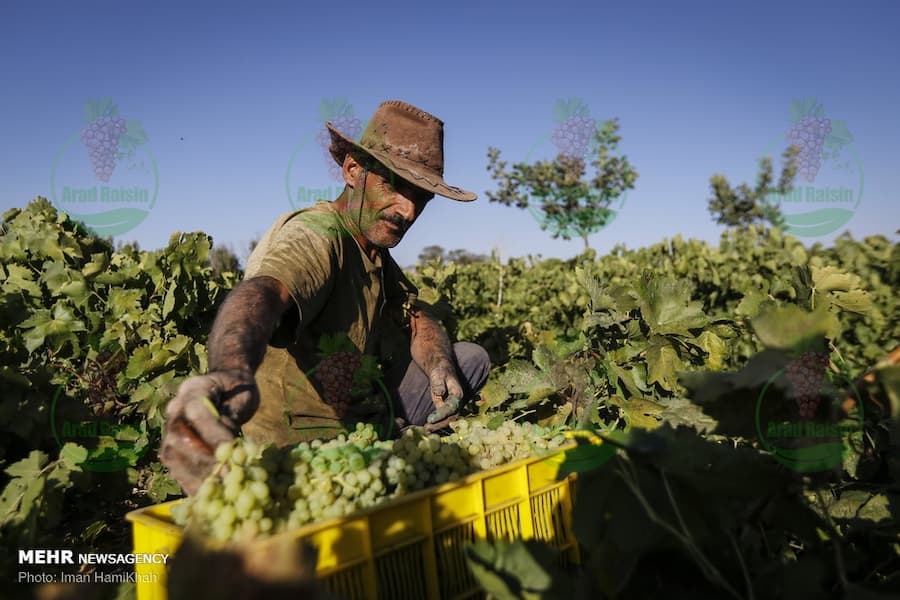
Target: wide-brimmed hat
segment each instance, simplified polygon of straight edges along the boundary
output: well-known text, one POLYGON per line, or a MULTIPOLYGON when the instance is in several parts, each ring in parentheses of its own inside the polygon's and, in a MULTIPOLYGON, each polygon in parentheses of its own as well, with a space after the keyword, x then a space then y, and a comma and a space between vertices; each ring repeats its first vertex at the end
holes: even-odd
POLYGON ((333 141, 329 149, 336 162, 342 166, 346 154, 360 152, 373 158, 398 176, 418 187, 449 199, 466 202, 476 200, 476 194, 448 184, 443 179, 444 162, 443 149, 443 122, 436 117, 407 103, 397 100, 382 102, 376 110, 357 143, 335 129, 331 122, 325 123, 333 141))

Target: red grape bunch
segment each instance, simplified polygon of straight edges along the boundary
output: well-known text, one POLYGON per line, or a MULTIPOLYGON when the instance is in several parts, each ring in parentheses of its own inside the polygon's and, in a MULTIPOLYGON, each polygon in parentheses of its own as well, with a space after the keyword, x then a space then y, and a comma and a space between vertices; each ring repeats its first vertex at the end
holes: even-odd
POLYGON ((108 182, 116 165, 116 159, 120 138, 127 128, 125 119, 119 117, 101 116, 82 129, 80 137, 88 152, 94 171, 95 177, 102 182, 108 182))
MULTIPOLYGON (((362 130, 362 123, 353 113, 352 106, 343 99, 336 99, 332 101, 323 100, 319 110, 321 118, 325 121, 330 121, 335 128, 353 140, 358 140, 362 130)), ((322 150, 331 178, 336 181, 343 181, 341 166, 336 163, 330 153, 329 149, 331 142, 331 136, 324 126, 317 134, 317 142, 322 150)))
POLYGON ((790 385, 802 419, 809 419, 816 415, 821 400, 820 392, 826 369, 829 363, 828 355, 823 352, 808 351, 803 353, 787 365, 785 373, 790 385))
POLYGON ((790 144, 798 147, 800 151, 798 158, 798 175, 809 183, 814 181, 821 165, 822 153, 826 136, 832 131, 831 119, 814 116, 808 116, 801 119, 793 125, 786 135, 787 140, 790 144))
POLYGON ((323 400, 333 407, 339 418, 344 418, 347 414, 350 406, 354 375, 361 365, 363 356, 358 352, 342 350, 330 354, 320 361, 315 370, 315 377, 321 383, 323 391, 323 400))

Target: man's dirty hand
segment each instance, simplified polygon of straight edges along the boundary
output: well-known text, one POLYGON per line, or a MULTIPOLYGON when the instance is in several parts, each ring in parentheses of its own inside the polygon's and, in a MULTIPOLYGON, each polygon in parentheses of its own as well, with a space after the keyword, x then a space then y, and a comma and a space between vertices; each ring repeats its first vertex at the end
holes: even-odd
POLYGON ((176 395, 169 403, 166 410, 167 420, 159 458, 169 469, 173 477, 188 494, 194 494, 215 465, 215 448, 220 444, 234 439, 240 431, 241 425, 251 418, 259 404, 259 393, 252 374, 248 371, 228 370, 190 378, 183 382, 176 395))

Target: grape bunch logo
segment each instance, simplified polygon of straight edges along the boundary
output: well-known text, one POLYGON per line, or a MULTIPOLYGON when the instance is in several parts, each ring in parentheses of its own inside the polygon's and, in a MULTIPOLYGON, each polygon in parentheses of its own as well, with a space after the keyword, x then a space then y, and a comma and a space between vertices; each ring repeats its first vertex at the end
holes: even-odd
POLYGON ((140 122, 120 116, 118 107, 108 98, 87 101, 84 110, 84 123, 78 132, 72 134, 59 150, 53 162, 51 172, 51 195, 54 206, 87 225, 97 236, 108 237, 120 235, 137 227, 146 217, 155 204, 158 190, 158 175, 155 159, 147 148, 148 136, 140 122))
MULTIPOLYGON (((601 130, 601 126, 595 118, 591 116, 589 108, 581 98, 557 99, 553 111, 554 125, 550 131, 539 138, 526 155, 525 162, 529 163, 537 156, 551 154, 561 159, 566 168, 589 167, 599 148, 597 135, 601 130)), ((609 205, 596 210, 581 210, 569 220, 559 211, 544 212, 539 204, 529 203, 527 208, 543 230, 550 230, 566 239, 577 239, 604 229, 612 223, 624 206, 627 199, 627 190, 623 190, 609 205)), ((575 178, 575 173, 568 174, 575 178)))
POLYGON ((557 148, 559 153, 570 159, 577 158, 585 159, 597 127, 596 120, 590 117, 588 109, 581 99, 560 100, 556 104, 554 111, 556 123, 550 135, 553 145, 557 148))
POLYGON ((851 379, 843 373, 835 373, 829 368, 831 363, 828 353, 818 348, 807 348, 794 353, 789 363, 768 381, 761 392, 756 405, 756 427, 761 446, 783 465, 802 473, 821 472, 841 467, 849 453, 859 454, 863 427, 862 402, 851 379), (764 418, 764 414, 778 416, 764 418))
MULTIPOLYGON (((783 138, 787 145, 795 146, 799 151, 797 159, 797 176, 792 190, 786 194, 772 193, 765 199, 770 203, 779 206, 784 218, 785 230, 796 236, 807 237, 819 237, 836 231, 848 223, 862 200, 864 177, 859 158, 852 144, 853 137, 844 121, 831 118, 815 99, 794 99, 791 105, 791 124, 783 138)), ((766 154, 771 154, 784 144, 781 140, 768 146, 766 154)))
POLYGON ((331 407, 342 425, 299 427, 291 425, 294 400, 304 393, 303 387, 298 385, 296 394, 287 394, 285 401, 285 417, 289 426, 294 430, 351 429, 357 422, 372 423, 382 440, 390 435, 394 422, 393 407, 377 358, 361 353, 346 334, 321 335, 318 346, 318 363, 305 374, 308 382, 318 390, 323 401, 331 407))
POLYGON ((123 416, 128 402, 119 396, 117 389, 117 374, 125 368, 127 360, 121 351, 104 350, 95 357, 86 359, 84 369, 80 372, 71 370, 65 382, 56 389, 50 404, 50 422, 52 436, 62 452, 77 452, 79 446, 87 450, 87 458, 79 463, 83 469, 98 472, 112 472, 135 466, 137 462, 148 450, 149 444, 145 428, 129 422, 128 416, 123 416))
POLYGON ((285 180, 286 190, 290 206, 294 209, 300 209, 312 205, 321 200, 332 200, 340 194, 344 187, 344 183, 341 168, 332 157, 329 150, 331 137, 325 126, 325 122, 331 122, 334 127, 349 137, 358 140, 364 128, 364 123, 355 115, 353 107, 345 98, 321 99, 317 118, 320 126, 313 132, 306 134, 296 146, 289 160, 285 180))

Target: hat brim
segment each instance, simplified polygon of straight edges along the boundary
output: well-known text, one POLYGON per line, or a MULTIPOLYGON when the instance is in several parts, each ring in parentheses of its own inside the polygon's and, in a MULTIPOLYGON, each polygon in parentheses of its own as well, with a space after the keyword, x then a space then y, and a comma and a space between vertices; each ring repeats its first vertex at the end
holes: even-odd
POLYGON ((326 127, 330 134, 332 142, 329 148, 329 152, 338 164, 342 165, 345 157, 348 153, 357 152, 371 157, 400 177, 415 186, 432 193, 455 201, 468 202, 476 200, 477 196, 475 193, 450 185, 444 181, 442 177, 435 173, 427 173, 416 163, 402 158, 392 157, 382 152, 364 147, 355 142, 333 127, 332 123, 328 122, 326 127))

